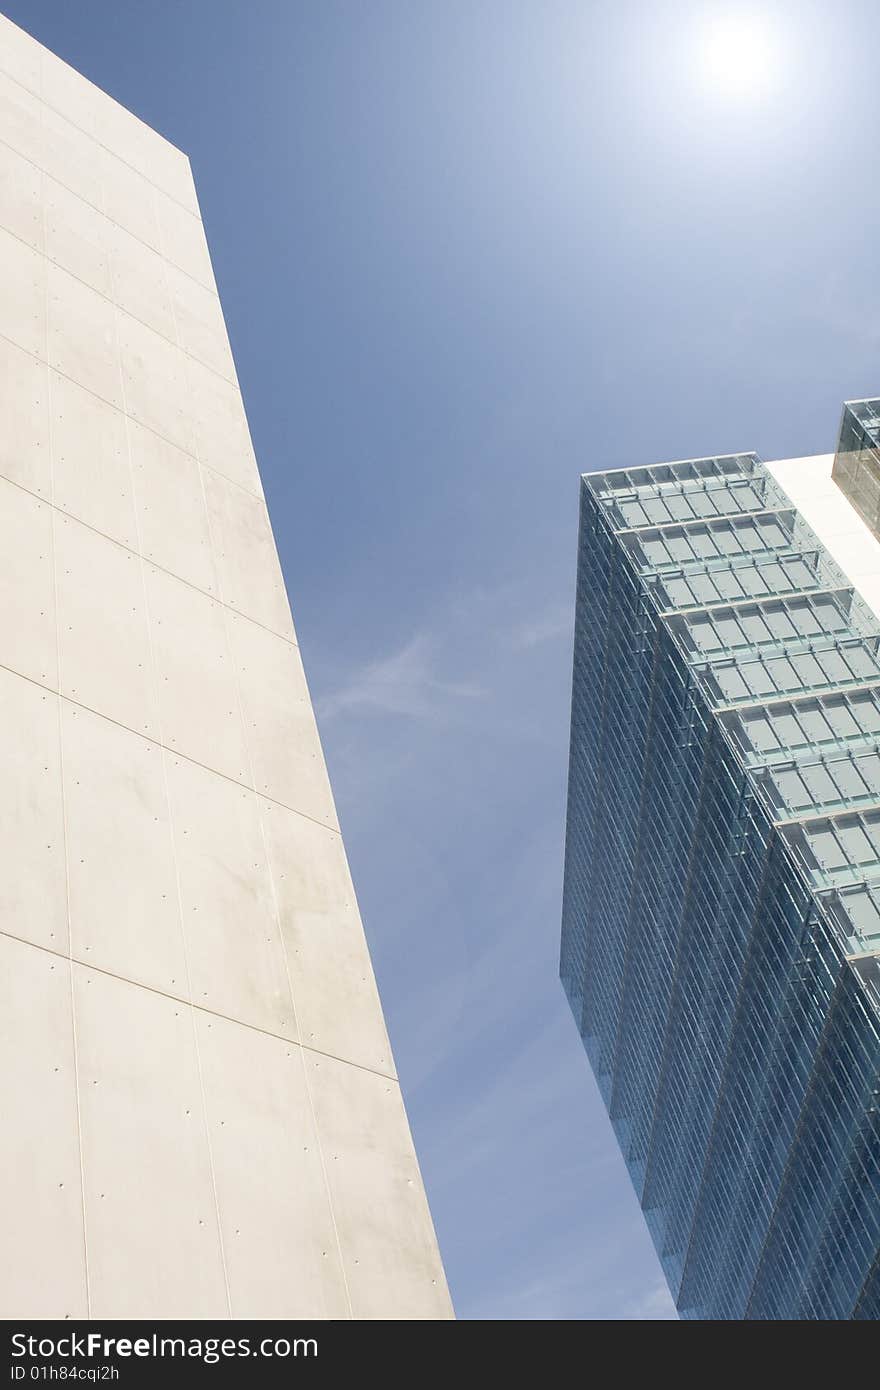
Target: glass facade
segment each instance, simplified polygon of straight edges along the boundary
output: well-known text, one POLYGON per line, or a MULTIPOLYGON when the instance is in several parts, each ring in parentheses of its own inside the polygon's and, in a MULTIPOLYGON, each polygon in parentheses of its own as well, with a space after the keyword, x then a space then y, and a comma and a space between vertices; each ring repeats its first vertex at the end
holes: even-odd
POLYGON ((880 535, 880 400, 870 400, 845 403, 838 445, 833 468, 832 477, 876 537, 880 535))
POLYGON ((561 977, 681 1317, 701 1319, 874 1319, 880 1307, 880 623, 754 454, 586 475, 582 481, 561 965, 561 977))

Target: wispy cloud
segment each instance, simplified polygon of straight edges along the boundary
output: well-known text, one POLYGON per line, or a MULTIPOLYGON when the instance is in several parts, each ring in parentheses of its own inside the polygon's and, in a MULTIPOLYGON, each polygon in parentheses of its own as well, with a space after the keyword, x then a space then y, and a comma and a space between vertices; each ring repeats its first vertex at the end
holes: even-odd
MULTIPOLYGON (((484 732, 495 741, 545 741, 548 732, 544 723, 522 713, 541 691, 571 633, 573 610, 569 603, 531 603, 523 585, 509 583, 490 589, 477 587, 466 593, 456 592, 435 605, 428 622, 422 624, 414 635, 388 653, 350 669, 334 671, 314 703, 322 727, 333 722, 353 730, 359 718, 390 717, 434 730, 466 723, 475 728, 484 724, 484 732), (510 698, 511 690, 518 691, 518 701, 510 698)), ((567 672, 562 685, 568 688, 567 672)))
POLYGON ((486 693, 482 687, 468 682, 456 682, 441 678, 436 671, 436 644, 427 634, 418 634, 402 648, 388 657, 369 663, 355 671, 343 685, 318 700, 318 714, 325 722, 342 714, 370 712, 424 720, 445 719, 448 715, 450 702, 480 698, 486 693))
POLYGON ((570 659, 571 605, 520 577, 495 587, 463 586, 435 601, 360 663, 340 668, 334 651, 317 709, 345 792, 343 816, 380 982, 392 1004, 388 1015, 416 1137, 426 1153, 426 1175, 462 1315, 487 1319, 652 1318, 664 1316, 646 1233, 565 1003, 557 975, 565 742, 570 659))
POLYGON ((510 644, 516 649, 529 649, 549 641, 553 641, 570 635, 573 623, 573 604, 555 607, 534 619, 523 623, 513 630, 510 644))

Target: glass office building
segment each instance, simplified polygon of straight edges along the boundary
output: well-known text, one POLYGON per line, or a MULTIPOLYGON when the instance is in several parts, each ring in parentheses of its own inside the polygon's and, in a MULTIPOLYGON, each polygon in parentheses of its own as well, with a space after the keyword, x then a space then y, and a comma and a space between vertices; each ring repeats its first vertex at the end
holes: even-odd
POLYGON ((847 405, 837 455, 765 465, 754 453, 587 474, 582 481, 561 968, 562 980, 680 1315, 697 1319, 876 1319, 880 1314, 880 638, 880 549, 870 481, 880 474, 880 401, 847 405))

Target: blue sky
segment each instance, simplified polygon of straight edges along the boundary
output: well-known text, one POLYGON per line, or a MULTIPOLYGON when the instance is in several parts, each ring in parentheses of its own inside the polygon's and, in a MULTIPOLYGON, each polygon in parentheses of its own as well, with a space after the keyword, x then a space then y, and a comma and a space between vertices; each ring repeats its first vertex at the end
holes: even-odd
POLYGON ((876 72, 880 11, 872 2, 763 4, 771 58, 753 83, 725 39, 720 72, 709 70, 712 25, 758 12, 752 4, 538 0, 79 0, 4 0, 3 11, 190 153, 234 350, 405 1094, 458 1314, 465 1318, 662 1319, 674 1314, 557 979, 578 472, 592 468, 753 449, 768 458, 829 451, 843 400, 880 391, 880 290, 876 256, 880 195, 873 157, 880 104, 876 72))

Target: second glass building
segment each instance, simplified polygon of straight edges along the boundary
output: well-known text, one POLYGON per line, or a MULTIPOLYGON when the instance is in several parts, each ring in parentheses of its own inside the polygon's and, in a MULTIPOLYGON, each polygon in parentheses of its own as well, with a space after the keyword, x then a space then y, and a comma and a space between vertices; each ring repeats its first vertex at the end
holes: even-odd
POLYGON ((880 591, 880 546, 868 523, 871 469, 878 471, 876 402, 847 406, 838 457, 769 466, 746 454, 585 475, 582 482, 561 977, 681 1316, 730 1319, 870 1319, 880 1317, 880 1101, 880 618, 862 594, 880 591), (831 549, 862 566, 864 583, 844 572, 831 549), (799 510, 773 473, 805 499, 799 510), (824 545, 805 518, 806 512, 830 537, 824 545), (864 506, 851 497, 850 480, 859 479, 864 506))

